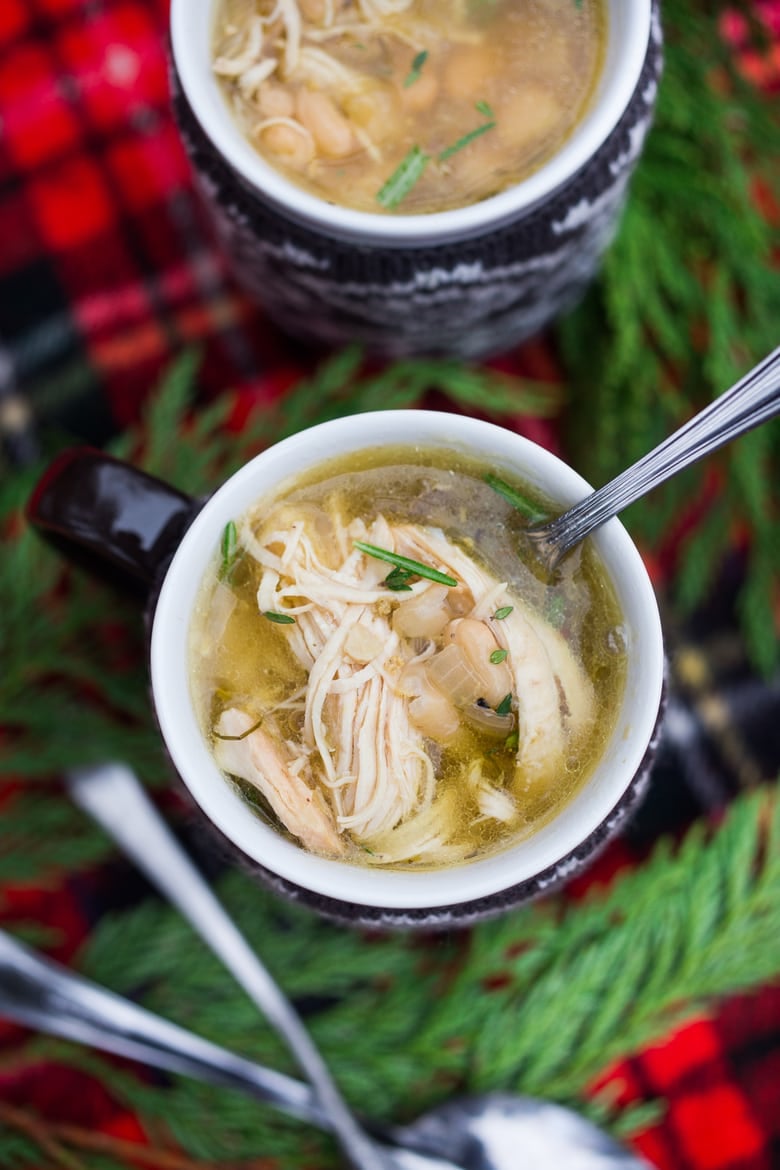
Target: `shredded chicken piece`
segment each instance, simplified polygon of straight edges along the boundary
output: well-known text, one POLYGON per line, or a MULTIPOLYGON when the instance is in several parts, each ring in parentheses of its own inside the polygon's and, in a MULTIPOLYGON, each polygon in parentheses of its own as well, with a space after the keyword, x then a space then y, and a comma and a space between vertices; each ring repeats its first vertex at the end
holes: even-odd
POLYGON ((252 784, 263 794, 280 820, 308 849, 321 854, 340 856, 345 853, 345 843, 337 832, 332 814, 319 790, 311 787, 299 773, 305 770, 300 759, 291 765, 285 760, 275 739, 260 726, 250 731, 254 721, 250 715, 234 707, 222 712, 217 728, 217 735, 244 738, 216 739, 215 758, 223 770, 252 784))
MULTIPOLYGON (((354 549, 350 541, 340 562, 327 564, 310 533, 297 529, 281 557, 269 550, 279 544, 280 532, 272 517, 260 537, 255 536, 250 549, 266 567, 257 596, 260 609, 294 612, 297 620, 288 633, 291 649, 309 675, 301 750, 317 752, 319 778, 333 794, 339 824, 359 839, 395 825, 432 796, 429 761, 422 747, 422 737, 410 722, 406 701, 387 680, 387 668, 400 643, 387 618, 371 608, 388 595, 382 583, 388 567, 354 549), (348 651, 359 628, 363 645, 376 647, 376 653, 359 662, 348 651)), ((367 532, 365 525, 351 526, 352 536, 376 542, 392 542, 392 530, 380 516, 367 532)))
POLYGON ((241 50, 236 56, 228 53, 219 56, 214 63, 214 70, 218 75, 229 78, 238 78, 259 60, 263 47, 263 23, 261 17, 255 17, 248 23, 246 36, 241 50))

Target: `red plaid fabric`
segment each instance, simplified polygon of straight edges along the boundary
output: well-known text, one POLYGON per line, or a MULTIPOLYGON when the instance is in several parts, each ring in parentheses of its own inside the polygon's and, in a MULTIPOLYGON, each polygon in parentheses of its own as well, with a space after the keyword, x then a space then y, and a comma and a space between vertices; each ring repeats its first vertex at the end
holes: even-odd
MULTIPOLYGON (((0 0, 0 347, 0 394, 20 394, 38 422, 96 442, 136 417, 147 392, 176 351, 196 343, 203 348, 201 388, 206 397, 231 387, 255 402, 276 396, 315 359, 270 327, 261 310, 240 295, 192 187, 191 174, 171 117, 167 81, 165 0, 0 0)), ((727 1001, 716 1015, 680 1028, 649 1050, 604 1073, 629 1103, 661 1096, 670 1102, 667 1117, 638 1138, 635 1144, 659 1170, 772 1170, 780 1167, 780 988, 727 1001)), ((130 1141, 144 1141, 140 1129, 94 1081, 71 1071, 42 1064, 19 1079, 1 1071, 0 1099, 8 1105, 32 1104, 48 1117, 130 1141)), ((654 791, 661 794, 633 837, 615 844, 596 868, 600 877, 636 854, 664 824, 661 807, 693 816, 708 806, 698 787, 680 788, 681 755, 691 767, 692 748, 672 745, 654 791)), ((83 889, 66 885, 56 891, 6 890, 6 916, 56 924, 65 940, 56 956, 66 962, 89 928, 96 906, 87 907, 83 889)), ((543 376, 550 368, 549 354, 536 342, 505 360, 509 369, 543 376)), ((744 67, 771 90, 779 87, 780 48, 759 61, 747 55, 744 67)), ((762 4, 768 25, 780 34, 780 4, 762 4)), ((16 1029, 0 1024, 0 1047, 13 1045, 16 1029)), ((740 42, 740 17, 728 18, 727 32, 740 42)), ((716 748, 708 744, 708 768, 717 773, 716 748)))

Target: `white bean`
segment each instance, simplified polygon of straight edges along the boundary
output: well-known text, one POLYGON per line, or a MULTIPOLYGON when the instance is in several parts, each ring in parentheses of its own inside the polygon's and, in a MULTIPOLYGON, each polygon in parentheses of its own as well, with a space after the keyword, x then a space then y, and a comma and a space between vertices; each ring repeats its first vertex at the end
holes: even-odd
POLYGON ((312 160, 314 148, 311 136, 306 129, 291 120, 279 120, 262 127, 259 132, 263 146, 272 153, 278 156, 281 161, 294 168, 301 170, 312 160))
POLYGON ((555 133, 562 120, 563 111, 554 93, 546 86, 540 82, 529 80, 520 88, 503 96, 497 109, 496 120, 496 132, 502 141, 516 147, 520 147, 538 142, 546 136, 555 133))
POLYGON ((373 141, 381 142, 396 135, 399 128, 400 103, 398 95, 391 86, 384 84, 377 84, 348 96, 344 102, 344 109, 355 126, 365 130, 373 141))
POLYGON ((354 134, 349 122, 339 110, 331 98, 323 92, 303 89, 298 92, 296 104, 297 115, 304 126, 310 131, 319 153, 329 158, 341 158, 351 153, 355 148, 354 134))

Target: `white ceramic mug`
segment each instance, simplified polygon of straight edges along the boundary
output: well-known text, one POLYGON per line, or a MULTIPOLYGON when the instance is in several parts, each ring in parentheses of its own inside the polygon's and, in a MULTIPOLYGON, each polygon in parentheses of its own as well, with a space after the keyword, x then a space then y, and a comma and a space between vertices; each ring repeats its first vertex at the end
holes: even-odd
POLYGON ((67 452, 50 467, 33 496, 27 512, 34 524, 68 550, 110 563, 122 574, 156 586, 150 653, 153 698, 161 732, 177 772, 212 826, 271 888, 339 920, 381 927, 444 928, 491 916, 553 888, 592 859, 638 801, 646 783, 661 720, 664 688, 664 661, 662 631, 654 592, 638 551, 618 519, 608 522, 592 539, 615 589, 626 636, 628 671, 620 709, 597 766, 567 805, 533 835, 495 854, 448 868, 417 872, 366 867, 313 855, 262 822, 221 775, 202 733, 191 696, 189 634, 196 597, 227 523, 264 498, 274 495, 281 484, 330 458, 384 445, 409 446, 467 453, 502 474, 523 479, 565 507, 591 490, 581 477, 551 453, 506 429, 462 416, 422 411, 395 411, 363 414, 322 424, 278 443, 248 463, 201 505, 132 468, 91 451, 67 452))
POLYGON ((171 0, 172 69, 177 119, 200 184, 238 276, 283 328, 304 340, 338 346, 354 340, 382 356, 435 352, 473 358, 504 351, 535 332, 576 301, 595 272, 617 226, 627 187, 653 114, 661 65, 661 32, 657 0, 604 0, 607 14, 606 48, 600 79, 587 112, 561 149, 530 177, 495 196, 466 207, 429 215, 375 214, 335 206, 288 181, 253 149, 233 119, 211 68, 211 41, 217 0, 171 0))

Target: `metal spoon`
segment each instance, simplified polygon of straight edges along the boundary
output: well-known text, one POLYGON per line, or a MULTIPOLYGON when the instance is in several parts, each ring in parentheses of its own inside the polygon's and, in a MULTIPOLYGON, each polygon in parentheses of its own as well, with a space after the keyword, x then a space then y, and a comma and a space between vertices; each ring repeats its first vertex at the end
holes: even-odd
MULTIPOLYGON (((309 1085, 249 1060, 192 1033, 42 956, 0 929, 0 1015, 17 1023, 214 1085, 239 1088, 294 1117, 331 1132, 333 1123, 309 1085)), ((425 1170, 432 1166, 455 1166, 465 1170, 533 1170, 651 1170, 646 1163, 621 1147, 599 1128, 570 1110, 549 1102, 503 1093, 493 1093, 455 1100, 434 1109, 407 1126, 382 1128, 367 1121, 365 1126, 383 1142, 392 1143, 394 1162, 405 1170, 425 1170), (431 1161, 431 1156, 451 1161, 431 1161)))
POLYGON ((601 488, 587 496, 551 521, 529 528, 525 535, 548 572, 552 572, 566 554, 594 530, 661 483, 742 434, 771 419, 780 412, 780 348, 778 348, 741 379, 650 452, 601 488))
MULTIPOLYGON (((358 1170, 411 1170, 411 1165, 400 1151, 392 1151, 373 1140, 355 1118, 296 1011, 249 945, 155 809, 133 772, 121 764, 108 763, 97 767, 72 771, 66 780, 73 800, 96 820, 145 875, 184 916, 240 984, 288 1046, 308 1079, 350 1164, 358 1170)), ((433 1159, 414 1162, 415 1170, 454 1170, 451 1164, 433 1159)))
POLYGON ((366 1144, 390 1166, 408 1170, 432 1170, 456 1166, 464 1170, 516 1170, 519 1150, 523 1150, 524 1170, 554 1170, 565 1165, 568 1170, 648 1170, 645 1165, 575 1114, 549 1103, 503 1095, 444 1106, 407 1127, 392 1131, 393 1149, 377 1146, 350 1113, 321 1057, 289 1002, 268 974, 158 814, 132 771, 123 765, 111 764, 70 773, 67 784, 76 803, 93 817, 163 893, 174 903, 267 1014, 272 1010, 279 1029, 312 1082, 317 1103, 344 1147, 343 1135, 337 1128, 346 1112, 353 1128, 366 1144), (330 1106, 335 1094, 339 1111, 335 1116, 330 1106), (411 1153, 409 1149, 426 1149, 426 1154, 411 1153), (330 1094, 322 1095, 323 1082, 330 1094))

